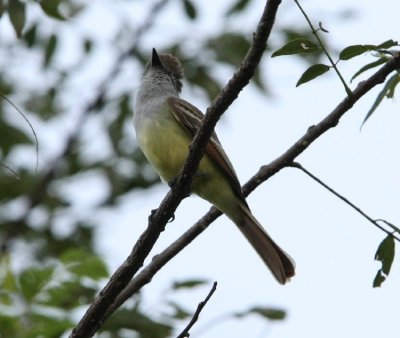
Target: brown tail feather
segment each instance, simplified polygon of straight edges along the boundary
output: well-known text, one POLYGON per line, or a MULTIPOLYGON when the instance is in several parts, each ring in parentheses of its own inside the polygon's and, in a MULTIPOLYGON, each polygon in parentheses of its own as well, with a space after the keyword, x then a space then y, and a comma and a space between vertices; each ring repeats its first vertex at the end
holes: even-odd
POLYGON ((237 225, 241 231, 259 255, 269 268, 279 283, 284 284, 288 281, 295 275, 295 264, 288 254, 287 254, 278 246, 261 226, 248 209, 243 204, 242 209, 244 213, 243 221, 238 224, 237 225))

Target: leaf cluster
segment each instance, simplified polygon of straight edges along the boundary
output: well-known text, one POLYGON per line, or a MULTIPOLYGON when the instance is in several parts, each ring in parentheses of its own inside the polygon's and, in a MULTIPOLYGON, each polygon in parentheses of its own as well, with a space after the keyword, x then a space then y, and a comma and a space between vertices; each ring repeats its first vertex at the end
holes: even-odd
MULTIPOLYGON (((388 40, 376 45, 372 44, 362 45, 351 45, 346 47, 340 51, 337 61, 331 65, 327 64, 319 63, 309 66, 300 77, 296 84, 296 87, 311 81, 326 73, 334 68, 337 70, 337 64, 341 61, 347 61, 363 54, 367 53, 374 52, 373 56, 378 59, 363 66, 352 76, 350 81, 352 81, 365 72, 374 68, 380 66, 389 60, 391 55, 392 56, 400 52, 391 48, 399 46, 398 42, 392 40, 388 40)), ((311 55, 318 52, 319 53, 326 51, 324 44, 318 41, 313 41, 305 37, 297 37, 284 45, 272 53, 272 57, 288 55, 311 55)), ((373 104, 363 120, 362 125, 366 122, 383 100, 385 98, 393 98, 396 88, 400 81, 400 72, 390 77, 385 83, 383 88, 376 98, 373 104)), ((319 30, 325 33, 329 32, 324 29, 321 24, 319 30)), ((329 53, 326 55, 331 59, 329 53)), ((316 36, 317 31, 313 32, 316 36)), ((348 86, 345 84, 346 91, 348 86)))

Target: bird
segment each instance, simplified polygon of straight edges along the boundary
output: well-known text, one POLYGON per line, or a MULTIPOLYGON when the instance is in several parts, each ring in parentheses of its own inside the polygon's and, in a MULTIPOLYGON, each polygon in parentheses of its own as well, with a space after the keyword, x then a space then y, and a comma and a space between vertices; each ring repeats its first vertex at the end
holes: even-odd
MULTIPOLYGON (((172 184, 183 164, 189 152, 189 146, 201 123, 204 116, 200 110, 190 103, 180 98, 184 70, 178 58, 168 53, 159 53, 153 48, 151 57, 145 67, 136 95, 133 116, 133 122, 136 134, 137 143, 147 159, 157 172, 162 181, 172 184)), ((277 281, 281 284, 288 282, 295 274, 295 264, 292 258, 278 246, 253 215, 242 192, 241 186, 232 164, 225 152, 215 132, 213 132, 206 146, 205 151, 191 185, 191 192, 208 201, 233 221, 270 270, 277 281)))

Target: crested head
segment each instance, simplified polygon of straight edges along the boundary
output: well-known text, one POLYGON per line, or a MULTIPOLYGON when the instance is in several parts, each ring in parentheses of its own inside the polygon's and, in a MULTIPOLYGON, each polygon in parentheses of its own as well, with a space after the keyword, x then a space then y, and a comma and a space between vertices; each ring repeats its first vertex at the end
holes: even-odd
POLYGON ((145 68, 144 76, 149 75, 155 78, 158 78, 166 76, 172 83, 178 92, 180 92, 182 88, 181 80, 184 75, 184 71, 179 59, 171 54, 166 53, 162 53, 158 54, 154 48, 153 50, 152 57, 147 64, 145 68))

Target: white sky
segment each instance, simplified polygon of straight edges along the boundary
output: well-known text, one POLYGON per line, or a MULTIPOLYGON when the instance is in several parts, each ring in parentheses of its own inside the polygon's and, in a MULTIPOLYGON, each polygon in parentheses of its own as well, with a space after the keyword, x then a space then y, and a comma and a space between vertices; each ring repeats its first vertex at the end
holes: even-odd
MULTIPOLYGON (((277 284, 261 261, 227 218, 222 217, 156 276, 144 292, 149 313, 163 311, 160 299, 178 300, 192 311, 208 292, 212 281, 218 280, 218 288, 192 332, 192 337, 226 337, 305 337, 309 338, 396 337, 400 299, 400 270, 396 258, 390 276, 380 289, 372 289, 372 281, 380 265, 372 259, 384 235, 349 207, 295 169, 285 169, 261 186, 248 198, 253 213, 297 263, 297 276, 284 288, 277 284), (226 321, 207 330, 208 323, 222 314, 242 311, 255 305, 277 307, 287 310, 288 320, 270 324, 254 316, 245 320, 226 321), (169 295, 164 293, 171 282, 194 277, 209 279, 210 285, 201 289, 169 295)), ((280 155, 311 126, 328 114, 346 95, 334 73, 295 89, 295 83, 306 66, 292 57, 271 58, 267 54, 262 62, 265 77, 273 93, 271 97, 250 86, 243 91, 217 128, 219 136, 243 183, 262 166, 280 155)), ((399 135, 400 116, 397 102, 385 101, 360 133, 359 126, 379 90, 375 89, 360 101, 342 120, 340 125, 317 140, 297 161, 347 197, 374 218, 383 218, 400 226, 398 197, 400 188, 399 135)), ((343 1, 325 2, 303 1, 306 10, 314 22, 321 21, 330 32, 327 38, 332 46, 338 50, 350 44, 363 43, 379 43, 391 38, 397 41, 399 4, 391 0, 353 2, 343 1), (346 21, 339 20, 337 14, 346 9, 354 9, 358 15, 346 21)), ((155 209, 168 190, 167 186, 161 184, 146 191, 137 191, 125 197, 115 211, 99 211, 98 246, 105 253, 113 270, 126 258, 135 240, 145 227, 150 210, 155 209)), ((198 2, 200 17, 198 22, 190 23, 182 16, 179 2, 172 2, 166 14, 162 14, 156 26, 145 38, 145 46, 162 48, 175 38, 185 36, 188 28, 193 35, 185 47, 194 49, 203 36, 223 28, 220 18, 227 2, 198 2)), ((86 18, 78 21, 78 29, 105 41, 112 38, 120 22, 135 27, 145 15, 148 5, 143 2, 119 2, 114 5, 98 0, 86 18)), ((170 243, 209 209, 209 205, 195 196, 185 200, 157 244, 154 255, 170 243)), ((277 23, 297 26, 304 20, 292 2, 286 0, 278 14, 277 23)), ((250 32, 255 29, 263 4, 254 0, 251 10, 231 27, 243 26, 250 32)), ((360 66, 373 60, 371 56, 362 56, 353 61, 338 65, 348 80, 360 66)), ((198 93, 186 88, 182 96, 204 111, 209 103, 198 93)), ((137 85, 141 71, 133 67, 125 72, 121 80, 137 85)), ((84 196, 82 205, 104 192, 102 182, 92 181, 88 184, 98 187, 91 197, 84 196)), ((81 76, 81 82, 100 78, 95 68, 81 76)), ((222 69, 217 73, 222 81, 229 80, 230 69, 222 69)), ((108 55, 99 61, 105 68, 111 62, 108 55)), ((75 95, 85 95, 78 85, 75 95)), ((72 62, 59 55, 59 62, 72 62)))

